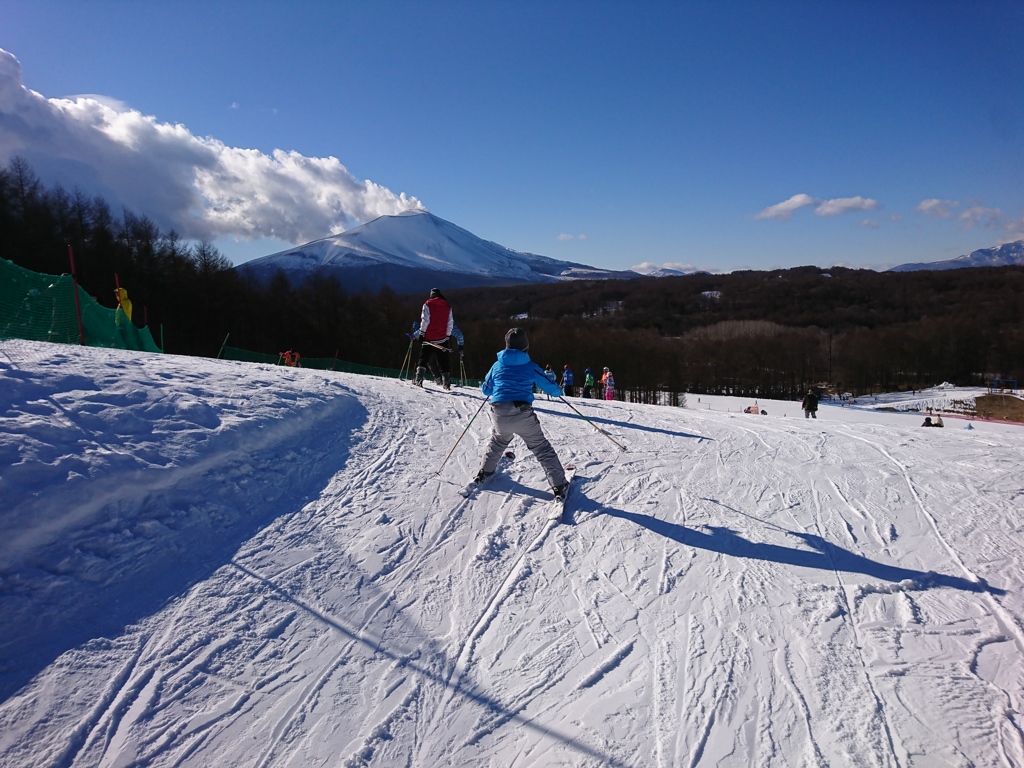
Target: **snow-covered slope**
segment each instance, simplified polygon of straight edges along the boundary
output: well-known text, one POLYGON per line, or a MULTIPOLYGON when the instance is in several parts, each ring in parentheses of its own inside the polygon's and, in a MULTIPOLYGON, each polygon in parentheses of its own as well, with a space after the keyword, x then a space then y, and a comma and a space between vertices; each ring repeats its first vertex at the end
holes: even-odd
POLYGON ((516 251, 483 239, 426 211, 416 210, 380 217, 346 232, 242 264, 236 269, 265 281, 281 270, 294 283, 301 283, 313 274, 336 276, 348 290, 375 290, 386 284, 399 292, 421 292, 436 286, 445 288, 547 282, 570 279, 605 279, 615 277, 637 277, 633 272, 614 272, 516 251))
POLYGON ((1024 265, 1024 239, 992 248, 977 250, 950 260, 926 263, 911 263, 900 265, 889 270, 893 272, 932 270, 944 270, 975 267, 992 267, 1018 265, 1024 265))
POLYGON ((477 468, 489 430, 486 411, 472 424, 440 474, 435 474, 481 403, 474 391, 420 390, 396 381, 327 372, 4 340, 0 346, 0 765, 7 766, 962 766, 1023 766, 1024 588, 1024 427, 948 419, 946 429, 919 429, 920 415, 823 405, 815 422, 803 419, 796 402, 759 401, 767 416, 742 414, 747 400, 690 396, 687 409, 574 400, 579 411, 630 449, 623 453, 559 401, 537 401, 540 419, 560 456, 580 467, 563 525, 546 520, 549 496, 538 465, 520 443, 516 460, 477 497, 465 502, 456 491, 477 468))

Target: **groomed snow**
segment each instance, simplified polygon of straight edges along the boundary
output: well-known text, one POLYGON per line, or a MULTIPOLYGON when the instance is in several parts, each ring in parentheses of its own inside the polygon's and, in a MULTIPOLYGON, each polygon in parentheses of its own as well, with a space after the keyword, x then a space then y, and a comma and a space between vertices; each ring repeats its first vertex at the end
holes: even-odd
POLYGON ((690 396, 687 409, 572 400, 580 411, 630 450, 623 452, 559 401, 537 400, 539 418, 561 457, 580 467, 563 524, 546 520, 549 494, 538 464, 520 443, 515 461, 476 497, 465 502, 457 491, 476 470, 490 427, 485 408, 438 476, 436 472, 481 403, 477 391, 418 390, 397 381, 326 372, 5 340, 0 349, 0 766, 1022 766, 1024 426, 947 419, 946 429, 920 429, 921 415, 823 404, 816 420, 804 420, 796 402, 760 401, 768 416, 742 414, 750 400, 690 396))

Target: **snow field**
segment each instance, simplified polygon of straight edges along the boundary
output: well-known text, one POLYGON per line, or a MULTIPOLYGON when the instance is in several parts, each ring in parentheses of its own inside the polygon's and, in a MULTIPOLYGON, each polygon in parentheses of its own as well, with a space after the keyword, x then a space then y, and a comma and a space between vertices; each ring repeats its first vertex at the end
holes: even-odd
POLYGON ((420 391, 394 381, 342 374, 0 341, 0 490, 8 503, 0 520, 0 648, 0 765, 157 765, 819 766, 1024 766, 1020 719, 1024 639, 1021 602, 1024 428, 1002 424, 920 431, 918 416, 822 405, 817 421, 804 420, 797 403, 762 403, 769 416, 740 414, 745 401, 718 399, 685 409, 573 400, 578 409, 630 449, 624 454, 558 401, 535 403, 543 426, 563 460, 579 466, 564 525, 547 520, 550 496, 538 464, 520 443, 515 461, 468 501, 456 492, 476 470, 490 431, 485 407, 438 477, 437 469, 479 405, 478 392, 420 391))

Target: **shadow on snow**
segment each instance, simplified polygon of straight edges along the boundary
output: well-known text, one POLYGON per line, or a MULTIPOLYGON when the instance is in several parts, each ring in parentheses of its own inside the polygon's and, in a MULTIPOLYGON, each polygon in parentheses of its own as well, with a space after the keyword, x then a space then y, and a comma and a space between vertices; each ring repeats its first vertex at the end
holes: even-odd
POLYGON ((911 581, 918 590, 945 587, 969 592, 1005 595, 1005 590, 990 585, 984 580, 977 582, 932 571, 927 572, 898 567, 874 561, 831 543, 816 535, 788 531, 784 532, 801 540, 812 549, 797 549, 769 543, 752 542, 729 528, 718 526, 706 526, 709 533, 646 515, 605 507, 599 513, 631 522, 652 532, 685 545, 740 558, 753 559, 822 570, 858 573, 877 579, 895 583, 911 581))

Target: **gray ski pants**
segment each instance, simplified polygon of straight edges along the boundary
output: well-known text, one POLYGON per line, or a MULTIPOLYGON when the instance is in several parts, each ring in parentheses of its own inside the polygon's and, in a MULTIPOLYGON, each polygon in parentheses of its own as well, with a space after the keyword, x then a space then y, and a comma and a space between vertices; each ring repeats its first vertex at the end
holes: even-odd
POLYGON ((493 426, 491 440, 484 458, 482 470, 486 472, 494 472, 500 459, 515 435, 519 435, 539 461, 552 487, 561 486, 565 481, 565 473, 555 451, 545 436, 531 404, 527 403, 520 405, 510 402, 498 402, 491 405, 493 426))

